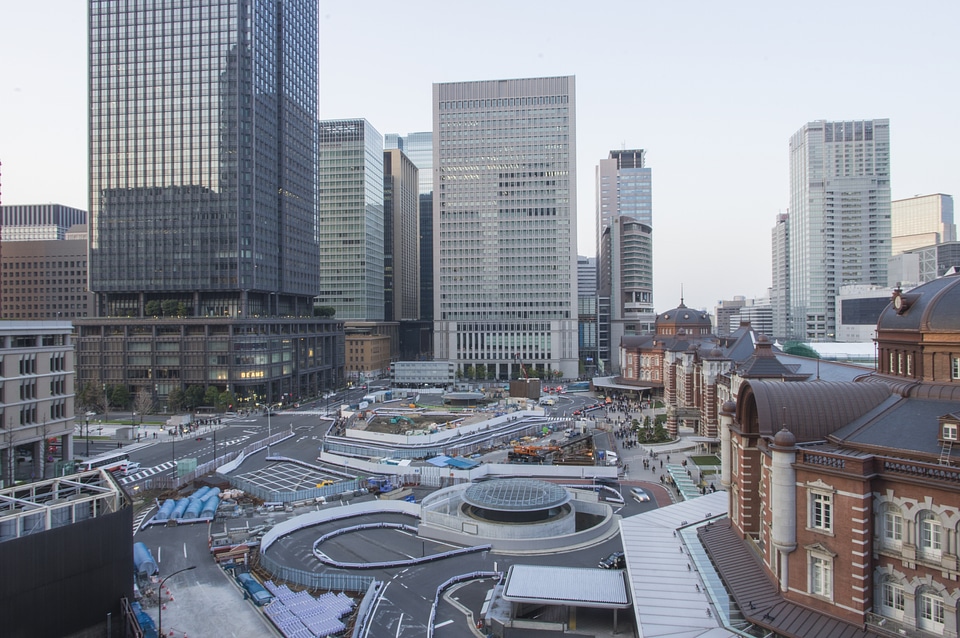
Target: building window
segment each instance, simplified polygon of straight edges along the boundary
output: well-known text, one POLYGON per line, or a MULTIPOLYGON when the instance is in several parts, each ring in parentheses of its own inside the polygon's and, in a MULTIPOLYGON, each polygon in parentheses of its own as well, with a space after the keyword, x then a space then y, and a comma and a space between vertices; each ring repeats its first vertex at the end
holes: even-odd
POLYGON ((942 426, 942 436, 943 440, 948 441, 957 441, 958 435, 958 424, 954 422, 944 422, 942 426))
POLYGON ((819 492, 810 492, 810 527, 821 531, 832 532, 832 495, 819 492))
POLYGON ((884 582, 882 590, 882 599, 883 615, 895 618, 902 618, 905 607, 905 598, 903 586, 893 582, 884 582))
POLYGON ((919 620, 918 624, 920 629, 939 633, 943 633, 944 625, 945 610, 942 597, 932 592, 925 592, 920 595, 919 602, 919 620))
POLYGON ((832 557, 824 554, 814 553, 810 553, 810 559, 809 590, 811 594, 824 597, 832 600, 832 557))
POLYGON ((903 518, 897 511, 888 511, 884 513, 883 526, 883 542, 885 546, 898 549, 901 547, 903 532, 903 518))
POLYGON ((952 357, 952 379, 956 380, 960 380, 960 357, 952 357))
POLYGON ((920 514, 920 523, 919 546, 921 553, 925 556, 939 559, 942 548, 942 524, 938 517, 931 511, 926 511, 920 514))

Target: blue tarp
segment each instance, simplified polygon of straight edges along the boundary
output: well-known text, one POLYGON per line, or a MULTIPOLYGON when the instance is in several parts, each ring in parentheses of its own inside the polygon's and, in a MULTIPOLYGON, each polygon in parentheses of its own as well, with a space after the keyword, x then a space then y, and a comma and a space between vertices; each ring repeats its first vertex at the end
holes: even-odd
POLYGON ((447 464, 452 467, 459 469, 472 469, 480 464, 476 461, 460 457, 458 458, 452 458, 448 459, 447 464))
POLYGON ((427 459, 427 463, 437 467, 443 467, 447 466, 450 457, 443 455, 439 455, 430 459, 427 459))

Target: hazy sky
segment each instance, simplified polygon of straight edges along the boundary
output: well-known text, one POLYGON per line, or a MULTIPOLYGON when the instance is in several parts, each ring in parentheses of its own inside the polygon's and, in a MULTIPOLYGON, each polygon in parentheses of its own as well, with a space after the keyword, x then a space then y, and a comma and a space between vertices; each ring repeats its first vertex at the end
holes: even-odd
MULTIPOLYGON (((431 84, 437 82, 562 75, 576 75, 579 254, 595 255, 594 168, 610 149, 644 148, 652 171, 656 306, 659 312, 677 305, 682 284, 688 307, 710 307, 735 295, 764 296, 770 284, 770 230, 789 200, 787 139, 808 120, 890 118, 893 199, 938 192, 960 195, 959 2, 713 2, 512 0, 475 2, 438 1, 324 0, 321 4, 321 118, 366 117, 382 134, 431 130, 431 84)), ((41 2, 0 1, 0 153, 3 204, 55 202, 86 209, 86 0, 45 0, 41 2)))

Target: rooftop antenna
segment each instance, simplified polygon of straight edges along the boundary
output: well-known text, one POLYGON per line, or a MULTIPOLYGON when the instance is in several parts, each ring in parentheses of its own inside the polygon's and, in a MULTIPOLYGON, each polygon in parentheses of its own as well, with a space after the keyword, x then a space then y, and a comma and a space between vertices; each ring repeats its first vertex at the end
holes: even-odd
POLYGON ((684 298, 683 287, 683 283, 681 283, 681 294, 680 305, 683 306, 684 304, 684 298))

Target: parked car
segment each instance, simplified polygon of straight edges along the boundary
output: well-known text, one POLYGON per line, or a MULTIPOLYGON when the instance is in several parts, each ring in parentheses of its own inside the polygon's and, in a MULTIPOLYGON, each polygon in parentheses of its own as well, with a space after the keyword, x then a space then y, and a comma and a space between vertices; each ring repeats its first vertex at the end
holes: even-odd
POLYGON ((624 552, 620 551, 612 553, 600 560, 597 567, 604 569, 625 569, 625 559, 624 552))
POLYGON ((138 472, 141 470, 141 464, 137 462, 130 462, 125 465, 124 470, 124 475, 129 476, 138 472))
POLYGON ((635 487, 631 489, 631 494, 637 501, 642 502, 649 502, 651 499, 650 495, 643 488, 635 487))

